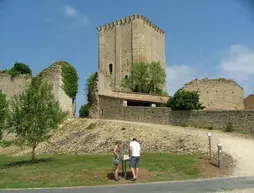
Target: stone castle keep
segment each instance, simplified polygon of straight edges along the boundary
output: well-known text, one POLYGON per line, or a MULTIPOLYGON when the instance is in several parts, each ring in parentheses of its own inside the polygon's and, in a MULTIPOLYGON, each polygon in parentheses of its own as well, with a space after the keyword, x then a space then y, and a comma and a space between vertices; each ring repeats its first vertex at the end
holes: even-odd
MULTIPOLYGON (((160 104, 165 103, 171 98, 167 96, 152 95, 140 93, 134 93, 121 87, 121 81, 129 75, 132 65, 136 62, 159 62, 164 70, 166 70, 165 49, 165 32, 141 15, 132 15, 97 28, 98 34, 98 68, 96 86, 95 92, 93 94, 93 101, 89 108, 89 114, 91 118, 116 119, 121 120, 171 124, 185 124, 202 127, 211 127, 222 128, 229 122, 233 123, 234 127, 243 127, 254 130, 254 110, 244 110, 254 108, 253 101, 253 97, 248 97, 244 100, 243 88, 233 81, 222 78, 218 79, 204 79, 191 81, 183 85, 183 89, 190 91, 199 91, 200 97, 200 101, 206 108, 201 111, 172 111, 168 108, 156 107, 160 104)), ((75 113, 75 102, 70 97, 66 95, 62 88, 61 66, 58 62, 54 64, 37 74, 53 84, 53 92, 55 97, 60 103, 62 109, 69 112, 70 116, 73 117, 75 113)), ((22 92, 27 84, 31 82, 31 77, 24 75, 20 75, 12 80, 10 75, 6 73, 0 73, 0 88, 6 94, 8 99, 22 92)), ((166 85, 164 85, 164 92, 166 89, 166 85)), ((173 81, 168 84, 174 84, 173 81)))
MULTIPOLYGON (((109 94, 113 91, 124 91, 121 85, 122 79, 126 77, 129 73, 132 67, 133 63, 141 61, 147 62, 151 62, 155 61, 160 63, 163 69, 166 69, 165 60, 165 45, 164 31, 152 23, 147 19, 140 15, 134 15, 113 22, 99 27, 97 28, 98 32, 99 54, 98 56, 99 60, 99 66, 98 70, 99 80, 99 90, 100 94, 109 94)), ((164 85, 164 91, 166 86, 164 85)))

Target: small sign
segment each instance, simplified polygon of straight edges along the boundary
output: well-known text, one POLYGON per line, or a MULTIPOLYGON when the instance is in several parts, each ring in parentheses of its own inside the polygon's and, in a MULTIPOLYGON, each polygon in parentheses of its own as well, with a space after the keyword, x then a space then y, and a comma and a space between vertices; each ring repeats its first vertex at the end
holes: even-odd
POLYGON ((128 154, 124 154, 123 156, 123 160, 127 160, 130 159, 128 154))
POLYGON ((208 137, 211 137, 212 135, 212 133, 210 132, 208 132, 208 137))

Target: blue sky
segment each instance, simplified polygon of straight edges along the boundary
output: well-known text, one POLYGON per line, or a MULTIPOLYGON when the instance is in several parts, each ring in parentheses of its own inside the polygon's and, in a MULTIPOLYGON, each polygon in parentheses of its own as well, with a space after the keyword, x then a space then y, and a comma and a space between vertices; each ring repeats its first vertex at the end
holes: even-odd
POLYGON ((77 68, 79 75, 79 92, 77 98, 78 108, 87 101, 84 96, 84 84, 89 75, 97 70, 98 64, 97 34, 96 27, 132 14, 142 14, 166 32, 166 54, 168 93, 171 95, 185 83, 195 78, 207 77, 212 78, 224 77, 233 79, 244 87, 246 96, 254 91, 254 12, 248 0, 176 0, 130 0, 126 1, 120 0, 95 0, 91 1, 86 0, 0 0, 0 69, 11 68, 15 61, 23 62, 30 66, 34 75, 57 60, 66 60, 77 68))

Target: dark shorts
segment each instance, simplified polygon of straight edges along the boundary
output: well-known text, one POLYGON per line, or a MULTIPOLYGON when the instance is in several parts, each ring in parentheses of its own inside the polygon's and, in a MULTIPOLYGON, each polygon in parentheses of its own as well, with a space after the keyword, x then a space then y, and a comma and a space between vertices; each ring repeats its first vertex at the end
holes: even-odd
POLYGON ((140 159, 139 155, 138 157, 132 156, 130 159, 130 164, 131 168, 139 168, 140 159))

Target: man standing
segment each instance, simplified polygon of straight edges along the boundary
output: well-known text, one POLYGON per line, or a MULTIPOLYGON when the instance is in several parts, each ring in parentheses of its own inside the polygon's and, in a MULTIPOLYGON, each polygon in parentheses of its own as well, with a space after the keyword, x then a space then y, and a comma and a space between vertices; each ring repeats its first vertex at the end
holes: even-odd
POLYGON ((132 138, 134 139, 130 142, 129 147, 129 154, 131 155, 130 162, 131 169, 133 177, 134 178, 130 180, 132 181, 135 181, 137 179, 139 172, 140 153, 141 148, 139 143, 138 143, 136 138, 132 138))

